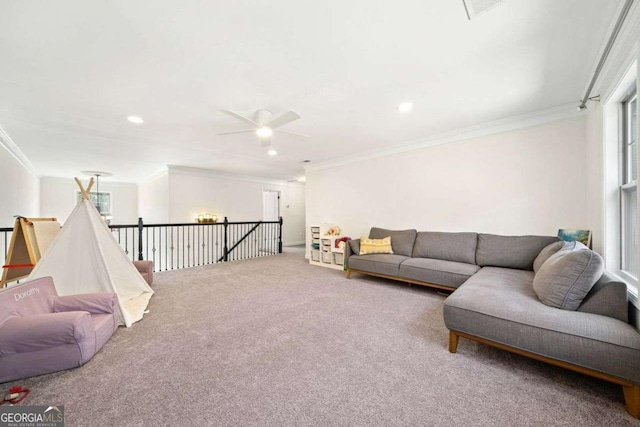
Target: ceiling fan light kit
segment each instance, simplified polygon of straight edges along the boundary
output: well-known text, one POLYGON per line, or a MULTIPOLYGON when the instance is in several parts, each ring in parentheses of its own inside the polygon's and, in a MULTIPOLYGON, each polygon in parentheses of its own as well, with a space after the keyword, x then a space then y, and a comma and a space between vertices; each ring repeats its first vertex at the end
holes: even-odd
POLYGON ((230 110, 220 110, 224 113, 241 121, 245 124, 251 125, 251 129, 245 129, 234 131, 219 133, 218 135, 225 135, 254 132, 261 139, 261 146, 266 147, 271 146, 271 136, 276 132, 281 132, 309 138, 308 136, 279 128, 288 124, 301 118, 300 114, 290 110, 279 116, 274 119, 271 111, 265 109, 261 109, 254 112, 253 119, 230 110))
POLYGON ((137 124, 143 124, 144 122, 144 120, 139 116, 131 115, 133 116, 128 116, 127 119, 130 123, 137 124))
POLYGON ((397 110, 400 112, 408 112, 412 110, 413 108, 413 103, 411 102, 403 102, 398 105, 397 110))
POLYGON ((273 135, 273 131, 271 128, 264 126, 259 128, 256 131, 257 136, 261 138, 268 138, 272 136, 273 135))

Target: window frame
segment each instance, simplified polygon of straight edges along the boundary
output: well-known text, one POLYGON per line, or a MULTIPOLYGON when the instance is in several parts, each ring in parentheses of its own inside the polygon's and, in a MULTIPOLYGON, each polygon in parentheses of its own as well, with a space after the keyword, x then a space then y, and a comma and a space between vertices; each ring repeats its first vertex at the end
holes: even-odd
MULTIPOLYGON (((637 183, 637 176, 635 180, 629 179, 630 169, 631 169, 630 164, 629 142, 631 129, 631 123, 630 116, 631 110, 629 107, 634 100, 636 101, 636 112, 638 108, 637 103, 637 98, 638 94, 635 86, 625 97, 621 103, 622 109, 622 135, 621 142, 624 148, 623 153, 623 173, 622 186, 637 183)), ((638 141, 636 135, 636 144, 638 141)))
MULTIPOLYGON (((620 206, 619 207, 619 223, 620 229, 619 233, 620 251, 620 255, 618 269, 618 274, 624 278, 629 284, 635 287, 634 292, 638 291, 639 278, 626 269, 627 263, 627 244, 630 234, 625 230, 627 209, 625 202, 631 192, 636 192, 636 201, 638 197, 638 157, 638 136, 636 135, 636 178, 631 177, 633 157, 630 143, 631 135, 631 111, 630 106, 635 99, 636 111, 636 116, 638 113, 638 91, 636 85, 629 89, 620 102, 620 114, 621 118, 620 123, 620 170, 619 195, 620 206)), ((638 234, 640 226, 640 222, 638 216, 638 207, 636 202, 635 213, 636 240, 640 238, 638 234)), ((636 259, 635 262, 639 263, 640 259, 636 259)), ((636 133, 638 132, 637 123, 636 124, 636 133)))

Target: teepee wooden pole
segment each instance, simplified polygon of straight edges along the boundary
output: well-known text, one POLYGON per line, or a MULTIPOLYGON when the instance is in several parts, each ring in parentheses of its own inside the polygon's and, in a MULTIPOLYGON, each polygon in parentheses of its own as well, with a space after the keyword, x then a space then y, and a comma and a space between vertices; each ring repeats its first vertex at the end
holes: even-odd
POLYGON ((91 178, 88 185, 86 192, 87 192, 87 197, 89 197, 91 189, 92 189, 93 185, 95 182, 93 177, 91 177, 91 178))
POLYGON ((90 200, 90 191, 94 183, 94 179, 92 176, 89 182, 88 186, 85 191, 85 189, 81 181, 76 177, 74 179, 77 185, 79 186, 81 193, 82 198, 86 200, 90 200))
POLYGON ((86 196, 84 187, 81 181, 76 177, 73 178, 80 189, 81 195, 82 198, 84 199, 88 198, 86 196))

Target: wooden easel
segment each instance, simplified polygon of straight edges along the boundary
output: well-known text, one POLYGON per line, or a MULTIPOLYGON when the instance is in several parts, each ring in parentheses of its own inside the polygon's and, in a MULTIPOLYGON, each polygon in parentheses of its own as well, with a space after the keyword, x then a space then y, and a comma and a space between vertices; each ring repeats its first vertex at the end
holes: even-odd
POLYGON ((2 287, 8 282, 18 280, 29 275, 40 257, 45 248, 41 248, 38 244, 37 234, 34 230, 34 222, 47 221, 57 222, 57 218, 31 218, 17 217, 14 223, 14 227, 5 263, 2 267, 3 268, 2 277, 0 281, 0 287, 2 287))
MULTIPOLYGON (((0 282, 0 288, 9 282, 21 279, 29 275, 39 260, 46 247, 38 244, 38 235, 35 230, 34 222, 43 221, 53 221, 57 222, 57 218, 31 218, 17 217, 14 224, 14 228, 11 239, 7 255, 0 282)), ((86 190, 78 178, 74 178, 80 189, 82 198, 86 200, 90 200, 90 192, 94 183, 94 179, 92 176, 86 190)), ((47 236, 47 243, 51 241, 51 229, 47 236)))

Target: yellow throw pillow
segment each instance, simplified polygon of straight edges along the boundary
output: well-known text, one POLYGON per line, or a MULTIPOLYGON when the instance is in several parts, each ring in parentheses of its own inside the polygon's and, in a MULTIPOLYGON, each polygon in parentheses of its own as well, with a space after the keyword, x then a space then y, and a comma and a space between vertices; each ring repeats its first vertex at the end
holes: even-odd
POLYGON ((360 250, 359 255, 374 254, 393 254, 391 243, 391 236, 380 239, 374 239, 363 237, 360 240, 360 250))

